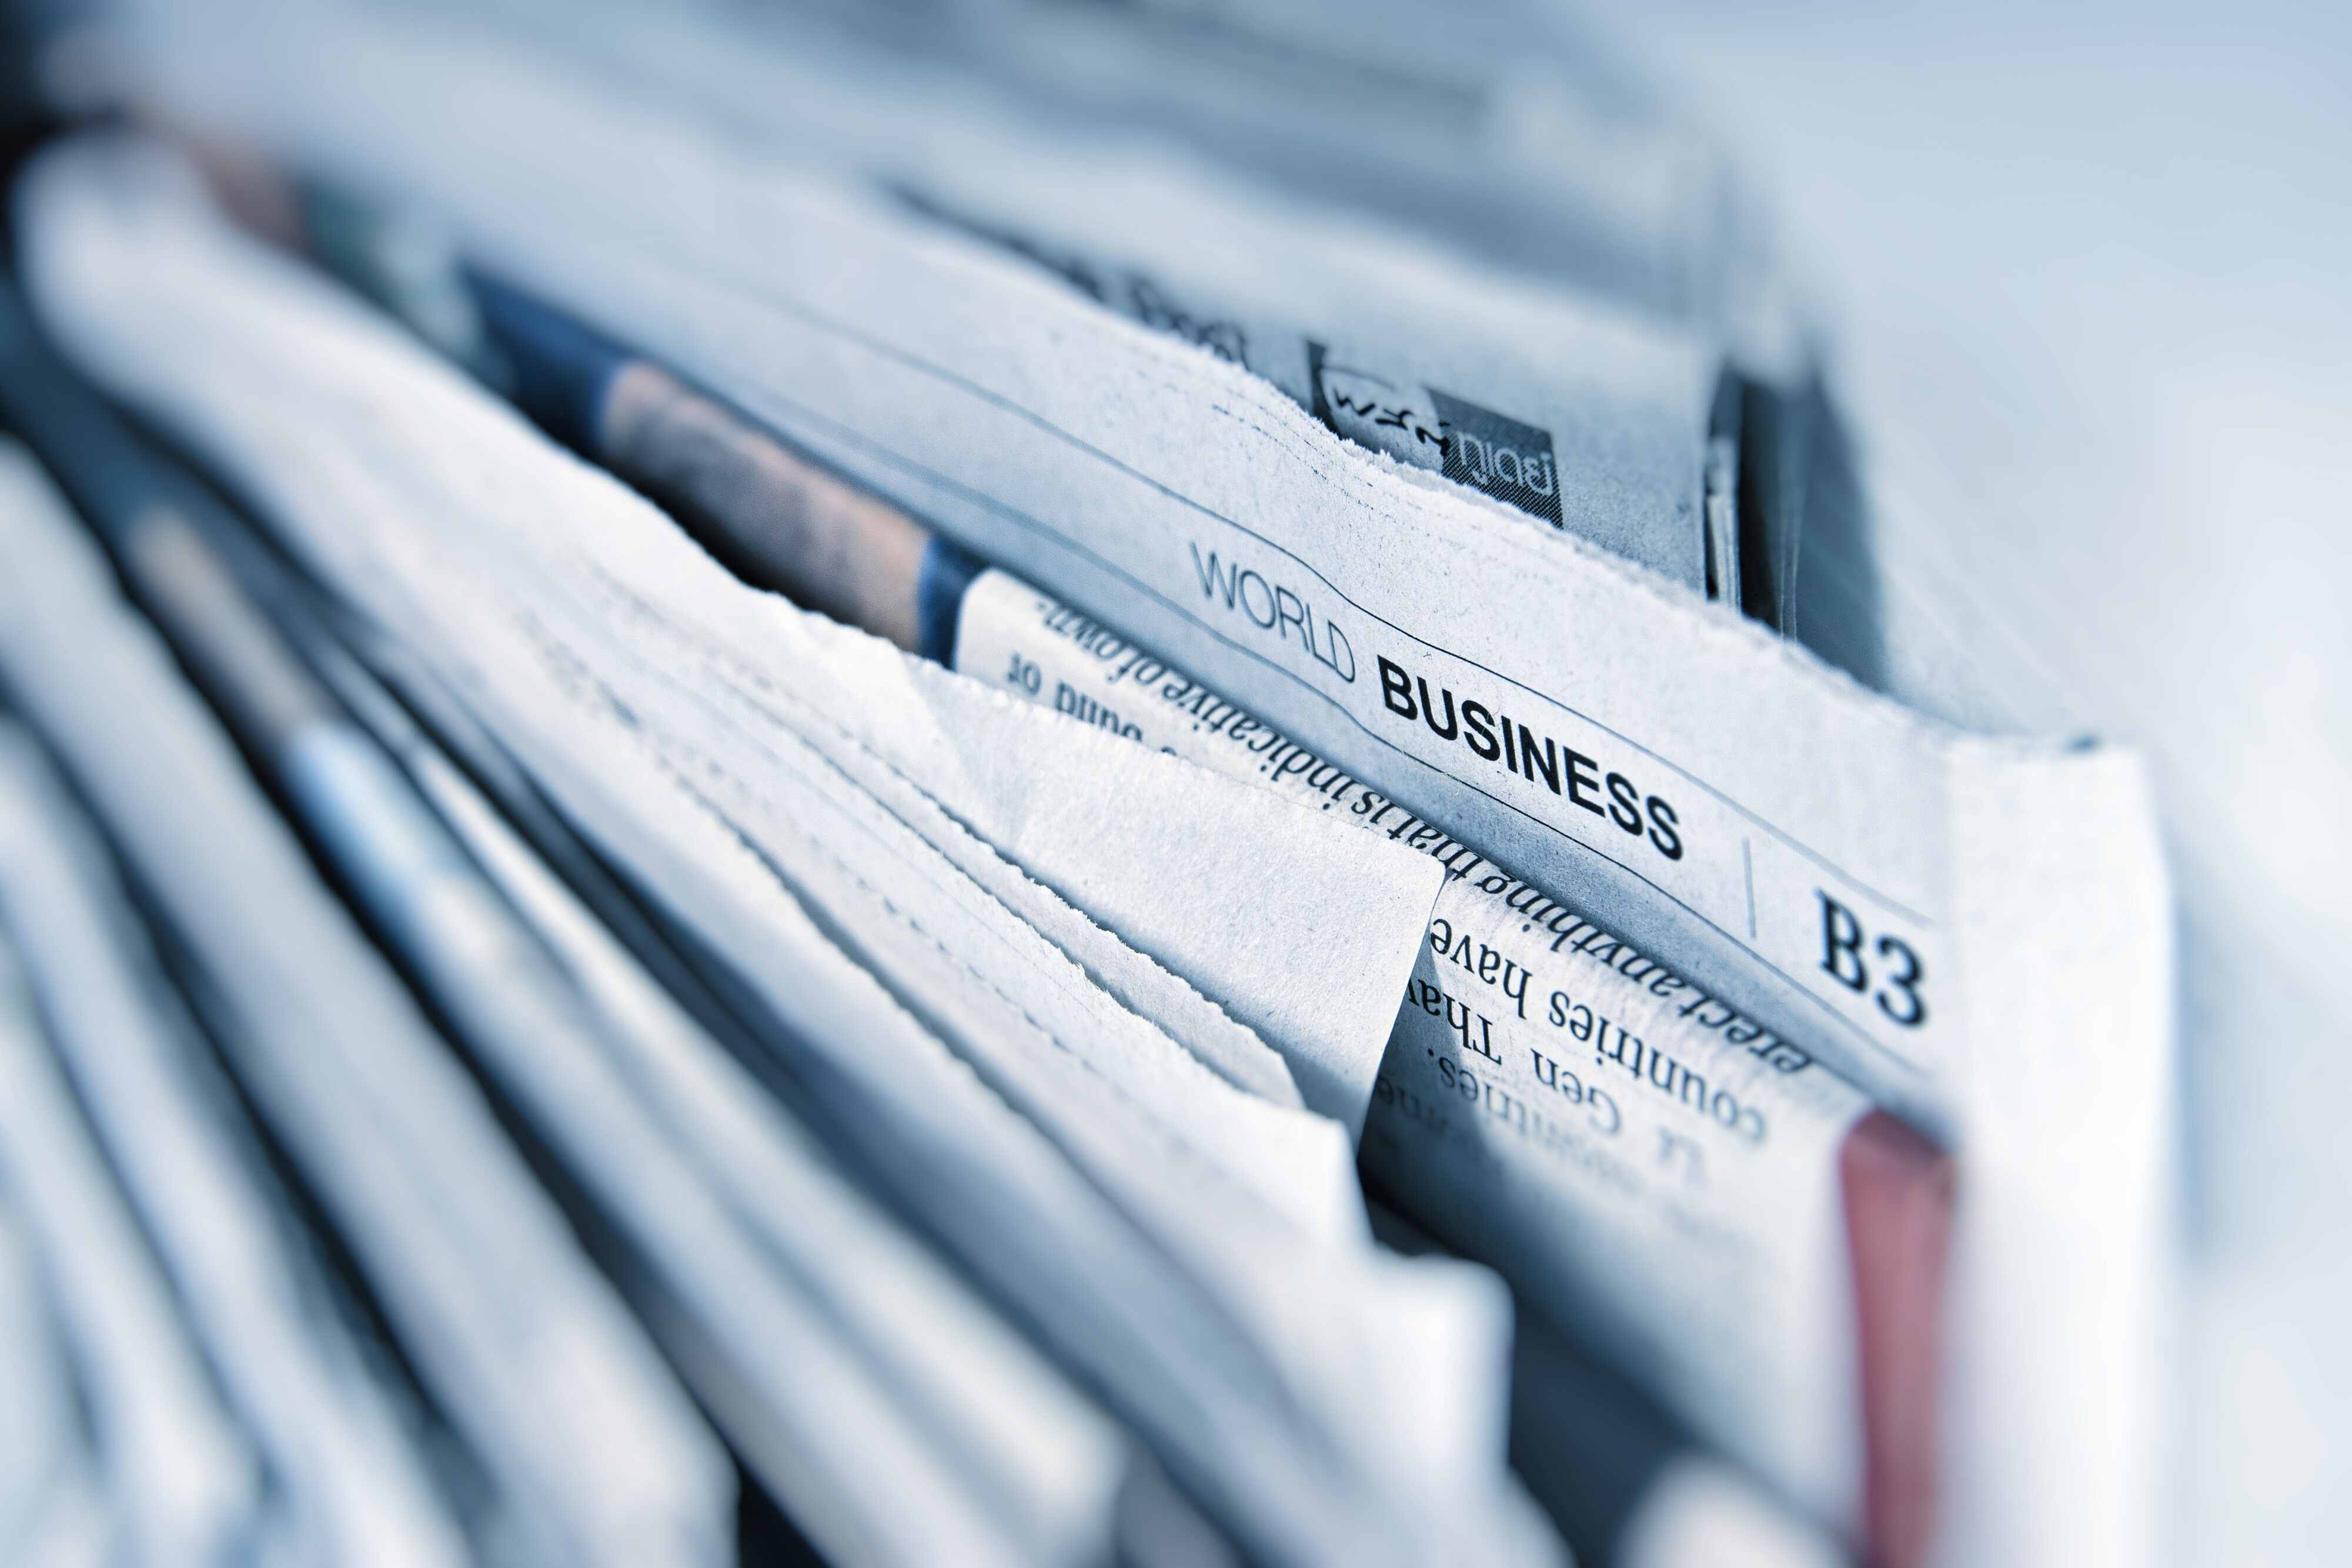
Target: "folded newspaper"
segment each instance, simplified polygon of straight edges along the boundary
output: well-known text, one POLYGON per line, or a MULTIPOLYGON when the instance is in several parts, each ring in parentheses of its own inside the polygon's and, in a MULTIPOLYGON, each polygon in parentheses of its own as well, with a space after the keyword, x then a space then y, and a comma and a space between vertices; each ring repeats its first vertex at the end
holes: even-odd
POLYGON ((118 121, 61 134, 14 175, 0 340, 0 1351, 26 1390, 3 1528, 25 1560, 466 1562, 1222 1563, 2139 1563, 2160 1515, 2173 1071, 2168 881, 2142 768, 2111 746, 1958 732, 1859 687, 1780 635, 1803 553, 1811 369, 1773 263, 1702 149, 1568 68, 1577 41, 1548 33, 1515 113, 1583 119, 1591 169, 1486 164, 1453 225, 1408 209, 1456 126, 1335 160, 1350 106, 1434 113, 1450 64, 1318 54, 1305 0, 1244 26, 1168 8, 942 8, 933 27, 836 9, 205 3, 61 31, 42 58, 58 109, 118 121), (1296 87, 1279 113, 1227 95, 1296 87))

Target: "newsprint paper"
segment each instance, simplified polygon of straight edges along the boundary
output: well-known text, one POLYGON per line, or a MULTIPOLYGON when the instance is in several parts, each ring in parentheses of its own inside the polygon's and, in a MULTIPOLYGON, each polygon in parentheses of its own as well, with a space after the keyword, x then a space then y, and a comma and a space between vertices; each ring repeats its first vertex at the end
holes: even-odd
MULTIPOLYGON (((1953 1383, 1977 1403, 1951 1413, 1948 1546, 1972 1561, 2138 1562, 2152 1553, 2160 1314, 2170 1121, 2171 916, 2147 780, 2137 758, 2108 747, 1962 734, 1901 709, 1716 605, 1462 489, 1344 444, 1278 389, 1192 345, 1145 330, 997 254, 718 132, 685 105, 616 100, 466 29, 341 18, 260 32, 180 31, 153 57, 187 101, 268 106, 248 131, 311 165, 429 203, 497 269, 643 348, 992 561, 1109 625, 1339 767, 1517 881, 1498 897, 1554 898, 1962 1149, 1953 1383)), ((1780 1478, 1823 1511, 1820 1473, 1780 1478)))

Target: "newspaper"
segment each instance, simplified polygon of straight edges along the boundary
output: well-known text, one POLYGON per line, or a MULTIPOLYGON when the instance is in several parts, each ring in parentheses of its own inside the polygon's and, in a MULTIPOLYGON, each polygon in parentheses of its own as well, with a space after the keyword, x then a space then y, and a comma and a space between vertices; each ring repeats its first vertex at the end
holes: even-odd
MULTIPOLYGON (((1734 368, 1746 560, 1728 554, 1740 531, 1711 528, 1717 584, 1740 584, 1745 612, 1792 634, 1800 623, 1798 568, 1804 538, 1846 522, 1834 509, 1836 455, 1822 444, 1827 421, 1819 395, 1817 311, 1789 267, 1775 219, 1714 127, 1580 18, 1549 5, 1501 0, 1450 10, 1440 27, 1412 4, 1287 0, 1240 7, 1150 3, 1103 8, 1038 0, 896 8, 803 0, 775 14, 703 6, 742 51, 764 20, 795 55, 823 55, 836 32, 922 60, 928 74, 917 122, 978 76, 1062 146, 1171 141, 1254 184, 1273 186, 1285 205, 1342 208, 1549 290, 1601 297, 1720 350, 1734 368)), ((629 15, 626 66, 634 70, 663 62, 643 16, 629 15)), ((1108 209, 1107 218, 1149 225, 1166 197, 1148 191, 1144 203, 1108 209)), ((887 71, 870 57, 840 72, 879 92, 887 71)), ((562 34, 601 35, 568 8, 562 34)), ((733 96, 688 82, 689 102, 733 96)), ((506 0, 503 12, 545 15, 531 0, 506 0)), ((1391 263, 1409 259, 1390 235, 1377 244, 1391 263)), ((716 60, 697 68, 722 83, 733 73, 716 60)))
MULTIPOLYGON (((1202 789, 1199 776, 1023 712, 856 636, 832 634, 822 619, 793 621, 788 633, 822 640, 809 656, 843 677, 794 695, 862 788, 898 800, 905 821, 927 821, 929 798, 1045 888, 1009 876, 964 833, 936 834, 933 841, 1114 995, 1150 1018, 1238 1088, 1322 1112, 1359 1131, 1383 1034, 1435 879, 1408 862, 1243 791, 1202 789), (1360 963, 1312 989, 1297 986, 1336 942, 1354 947, 1360 963), (1286 887, 1278 921, 1234 919, 1276 883, 1286 887), (1374 933, 1394 930, 1399 963, 1362 962, 1362 955, 1391 950, 1374 933), (1168 866, 1184 864, 1188 897, 1167 897, 1168 866), (982 747, 954 741, 963 727, 1002 737, 982 747), (1122 954, 1123 944, 1163 963, 1165 970, 1122 954)), ((452 265, 440 286, 482 301, 498 325, 460 343, 420 332, 465 364, 502 364, 507 376, 532 386, 539 416, 569 407, 623 400, 639 414, 625 441, 651 463, 617 469, 634 485, 716 529, 697 537, 751 581, 937 660, 922 629, 951 630, 964 559, 896 510, 824 476, 643 361, 630 361, 538 303, 452 265), (697 497, 720 507, 728 521, 700 510, 697 497)), ((305 205, 336 211, 338 266, 353 262, 357 230, 374 229, 384 250, 407 225, 312 185, 305 205)))
POLYGON ((288 1527, 304 1547, 352 1563, 453 1565, 467 1560, 456 1529, 405 1437, 287 1241, 222 1103, 219 1088, 197 1078, 188 1020, 175 1014, 101 848, 52 770, 23 732, 0 726, 0 918, 16 938, 68 1071, 224 1388, 277 1482, 302 1499, 288 1527))
POLYGON ((1726 543, 1737 538, 1736 471, 1706 463, 1723 371, 1721 351, 1583 298, 1533 286, 1369 221, 1277 199, 1210 165, 1124 138, 1080 140, 1029 120, 952 75, 835 47, 800 30, 750 47, 741 31, 668 12, 624 5, 547 28, 551 40, 592 55, 602 68, 723 113, 785 157, 868 172, 918 210, 1037 264, 1100 304, 1254 371, 1348 441, 1486 495, 1553 529, 1566 529, 1686 585, 1738 602, 1738 581, 1709 571, 1707 495, 1715 495, 1726 543))
MULTIPOLYGON (((1779 1568, 1828 1568, 1851 1559, 1838 1536, 1793 1513, 1742 1470, 1703 1446, 1623 1377, 1522 1307, 1515 1333, 1511 1453, 1514 1466, 1583 1561, 1643 1568, 1695 1568, 1728 1561, 1779 1568)), ((1433 1249, 1437 1243, 1406 1219, 1376 1205, 1371 1218, 1383 1242, 1409 1254, 1433 1249)))
POLYGON ((0 1552, 26 1568, 91 1568, 110 1561, 110 1521, 92 1477, 92 1457, 30 1236, 13 1208, 0 1206, 0 1358, 12 1396, 0 1414, 0 1552))
MULTIPOLYGON (((1423 853, 1450 874, 1377 1092, 1363 1170, 1392 1197, 1511 1280, 1521 1301, 1597 1343, 1750 1462, 1816 1498, 1865 1498, 1877 1546, 1896 1563, 1913 1558, 1931 1498, 1941 1279, 1949 1218, 1950 1162, 1806 1056, 1551 901, 1531 904, 1507 875, 1231 704, 1196 719, 1181 706, 1195 685, 1104 626, 998 570, 986 570, 911 518, 817 469, 650 363, 506 285, 458 275, 464 257, 446 251, 448 277, 425 293, 480 299, 486 334, 455 343, 397 296, 388 302, 418 333, 467 364, 502 363, 537 418, 611 463, 615 475, 666 501, 740 572, 1096 729, 1202 763, 1423 853), (1570 942, 1570 988, 1531 987, 1536 925, 1553 961, 1570 942), (1606 1085, 1578 1072, 1584 1048, 1618 1070, 1606 1085)), ((405 225, 339 196, 337 230, 349 238, 373 227, 388 255, 405 225)), ((881 711, 921 711, 909 694, 881 711)))
POLYGON ((152 634, 115 595, 107 569, 38 471, 12 445, 0 461, 0 519, 13 571, 1 584, 0 660, 12 693, 83 784, 141 877, 237 1017, 226 1038, 239 1078, 331 1209, 438 1402, 473 1442, 503 1493, 580 1561, 719 1561, 732 1535, 733 1477, 717 1446, 497 1128, 488 1105, 324 885, 152 634))
MULTIPOLYGON (((1089 1562, 1106 1550, 1117 1470, 1098 1426, 1090 1464, 1078 1439, 1031 1455, 1031 1466, 1057 1468, 1083 1496, 1062 1519, 1005 1516, 959 1446, 940 1443, 878 1367, 808 1297, 703 1180, 682 1143, 658 1124, 609 1057, 604 1022, 385 756, 346 717, 221 559, 235 521, 171 481, 176 472, 52 371, 43 388, 51 412, 26 423, 116 549, 131 582, 263 764, 400 957, 596 1212, 583 1217, 601 1250, 627 1254, 625 1276, 667 1345, 767 1483, 838 1557, 928 1563, 946 1553, 1004 1563, 1089 1562)), ((1056 1431, 1051 1403, 1021 1387, 1000 1408, 1022 1412, 1026 1394, 1045 1433, 1056 1431)), ((991 1435, 1007 1462, 1028 1443, 1016 1429, 991 1435)), ((37 373, 28 354, 11 368, 21 380, 37 373)))
MULTIPOLYGON (((1036 1549, 1029 1560, 1084 1562, 1106 1550, 1113 1490, 1126 1464, 1116 1431, 997 1319, 838 1174, 743 1067, 709 1039, 580 903, 442 753, 413 730, 394 744, 415 779, 485 868, 550 944, 607 1021, 617 1063, 696 1157, 740 1221, 754 1229, 817 1300, 837 1328, 875 1357, 887 1382, 935 1428, 959 1462, 977 1469, 1036 1549)), ((380 735, 402 730, 400 716, 379 691, 369 706, 380 735)))
POLYGON ((643 503, 570 460, 383 326, 203 216, 191 188, 85 148, 50 159, 26 190, 29 270, 51 321, 94 370, 228 468, 304 558, 430 655, 559 800, 741 972, 795 1030, 804 1071, 847 1098, 841 1121, 888 1144, 891 1165, 964 1249, 965 1261, 1059 1331, 1060 1343, 1260 1552, 1282 1558, 1542 1552, 1499 1469, 1501 1294, 1482 1270, 1386 1258, 1369 1244, 1343 1129, 1243 1094, 1110 998, 1037 933, 937 846, 961 831, 950 819, 859 789, 792 700, 824 668, 789 670, 798 612, 732 583, 643 503), (813 909, 868 968, 856 967, 810 922, 813 909))
POLYGON ((614 100, 517 52, 408 20, 394 31, 352 22, 184 47, 159 62, 191 95, 266 105, 255 128, 285 152, 431 202, 499 268, 631 340, 974 549, 1123 632, 1283 732, 1827 1064, 1875 1098, 1960 1143, 1970 1172, 1958 1223, 1956 1364, 1972 1403, 1953 1420, 1951 1513, 2016 1556, 2096 1555, 2144 1513, 2154 1485, 2172 1082, 2169 912, 2151 803, 2137 759, 2106 746, 1964 735, 1902 711, 1720 611, 1480 499, 1352 454, 1275 388, 860 198, 794 174, 661 105, 614 100))
POLYGON ((1894 1372, 1895 1364, 1934 1365, 1937 1302, 1909 1298, 1930 1315, 1905 1323, 1899 1346, 1878 1347, 1860 1329, 1885 1295, 1874 1252, 1894 1244, 1927 1249, 1905 1259, 1939 1270, 1942 1223, 1931 1205, 1891 1234, 1863 1224, 1849 1147, 1889 1141, 1906 1168, 1895 1191, 1949 1178, 1916 1138, 1890 1134, 1866 1096, 1780 1038, 1228 703, 1196 711, 1193 683, 1096 622, 1001 570, 986 571, 962 595, 954 643, 956 667, 1130 739, 1248 780, 1430 856, 1448 873, 1378 1082, 1362 1150, 1365 1174, 1439 1235, 1503 1270, 1537 1312, 1608 1353, 1691 1423, 1831 1519, 1858 1520, 1870 1471, 1932 1431, 1933 1382, 1894 1372), (1855 1422, 1864 1384, 1903 1375, 1925 1403, 1900 1415, 1901 1433, 1855 1422))
POLYGON ((199 1349, 177 1320, 172 1291, 125 1203, 50 1049, 36 1003, 12 945, 0 946, 0 1171, 41 1246, 79 1383, 89 1404, 93 1442, 128 1552, 142 1562, 226 1563, 254 1548, 259 1527, 261 1473, 247 1437, 220 1402, 199 1349))
MULTIPOLYGON (((619 1233, 664 1305, 649 1316, 657 1337, 775 1495, 788 1501, 834 1554, 913 1564, 954 1552, 978 1563, 1084 1560, 1085 1552, 1010 1529, 957 1472, 962 1457, 936 1445, 838 1331, 764 1255, 598 1047, 600 1030, 585 1006, 461 861, 436 856, 415 886, 386 885, 399 946, 429 975, 433 993, 461 1019, 471 1047, 619 1233), (461 969, 433 945, 454 937, 474 962, 461 969), (691 1334, 682 1352, 677 1330, 691 1334)), ((310 738, 314 765, 362 778, 357 748, 339 746, 329 761, 326 735, 310 738)), ((402 845, 434 841, 421 815, 400 823, 402 845)), ((370 883, 383 877, 382 866, 358 856, 350 862, 370 883)))
POLYGON ((1315 200, 1333 195, 1528 271, 1606 290, 1664 319, 1705 322, 1766 350, 1781 347, 1793 325, 1766 214, 1742 185, 1720 141, 1578 14, 1543 4, 1507 2, 1448 12, 1442 27, 1407 1, 1269 0, 1244 7, 1163 0, 1107 7, 1066 5, 1053 0, 898 6, 798 0, 788 11, 803 30, 824 18, 906 51, 981 68, 1024 98, 1055 104, 1085 129, 1139 122, 1315 200))
MULTIPOLYGON (((773 1493, 840 1556, 913 1562, 994 1554, 1010 1563, 1091 1563, 1106 1555, 1123 1464, 1117 1433, 814 1157, 758 1084, 701 1032, 592 918, 462 777, 346 659, 332 684, 392 747, 458 840, 550 948, 596 1020, 573 1035, 583 1051, 548 1063, 566 1082, 559 1096, 543 1085, 518 1087, 555 1103, 550 1135, 567 1137, 578 1178, 625 1216, 637 1212, 637 1251, 664 1262, 701 1326, 697 1344, 714 1364, 698 1385, 773 1493), (661 1208, 615 1191, 614 1183, 650 1188, 661 1208)), ((533 1070, 520 1061, 503 1071, 520 1080, 533 1070)), ((520 1035, 490 1049, 513 1056, 520 1035)))
MULTIPOLYGON (((394 647, 345 615, 342 629, 433 729, 430 738, 352 658, 332 646, 314 650, 314 664, 391 750, 609 1020, 624 1068, 698 1157, 719 1192, 876 1361, 894 1387, 1040 1544, 1037 1560, 1058 1560, 1053 1542, 1089 1542, 1100 1534, 1106 1461, 1097 1419, 997 1321, 816 1154, 776 1098, 781 1086, 751 1070, 761 1048, 680 953, 535 793, 510 759, 435 679, 394 647), (495 810, 474 780, 498 797, 495 810)), ((1208 1565, 1230 1561, 1230 1547, 1146 1457, 1129 1449, 1109 1473, 1119 1481, 1111 1524, 1124 1562, 1208 1565)), ((832 1511, 827 1500, 795 1495, 792 1504, 824 1520, 832 1511)))
POLYGON ((2104 773, 2105 758, 1949 735, 1851 688, 1766 638, 1564 538, 1508 526, 1500 510, 1351 455, 1261 382, 1144 334, 842 193, 793 178, 653 110, 610 102, 525 56, 496 54, 406 24, 369 49, 362 78, 270 100, 313 157, 405 186, 449 211, 481 253, 628 336, 997 561, 1109 621, 1331 758, 1587 907, 1613 928, 1761 1017, 1790 1019, 1883 1098, 1935 1120, 1958 1066, 1945 846, 1950 757, 2104 773), (589 168, 633 202, 627 218, 560 172, 589 168), (404 95, 433 90, 445 107, 427 134, 397 110, 404 95), (461 141, 505 147, 501 160, 460 159, 461 141), (827 386, 822 411, 795 391, 827 386), (1805 746, 1779 738, 1798 719, 1805 746))

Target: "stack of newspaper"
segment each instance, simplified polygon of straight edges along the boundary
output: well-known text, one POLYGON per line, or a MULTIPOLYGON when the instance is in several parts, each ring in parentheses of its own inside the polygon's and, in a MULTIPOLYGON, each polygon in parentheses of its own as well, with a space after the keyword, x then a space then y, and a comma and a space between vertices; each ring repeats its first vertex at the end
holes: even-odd
POLYGON ((284 5, 205 0, 62 26, 37 57, 60 128, 13 176, 0 401, 0 1340, 12 1405, 0 1552, 48 1562, 1321 1563, 2137 1563, 2157 1526, 2172 1123, 2168 890, 2142 768, 2111 747, 1955 732, 1853 684, 1801 641, 1803 571, 1849 572, 1841 445, 1791 289, 1723 159, 1575 34, 1502 8, 1428 32, 1421 7, 1003 5, 284 5))

